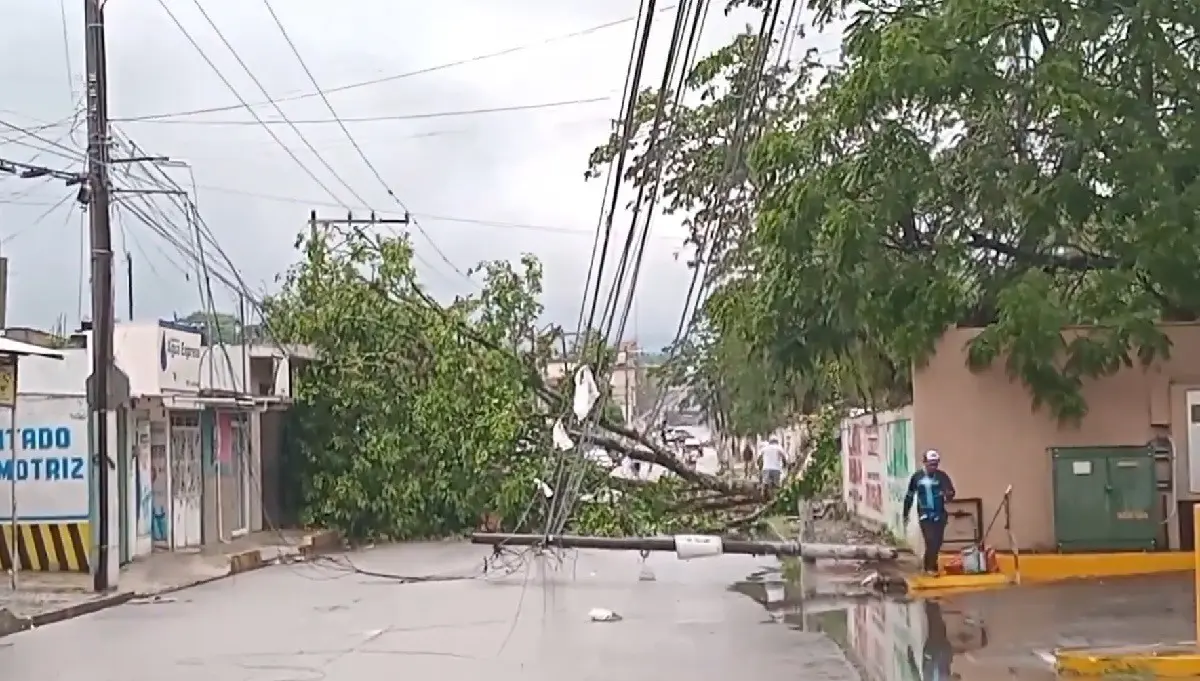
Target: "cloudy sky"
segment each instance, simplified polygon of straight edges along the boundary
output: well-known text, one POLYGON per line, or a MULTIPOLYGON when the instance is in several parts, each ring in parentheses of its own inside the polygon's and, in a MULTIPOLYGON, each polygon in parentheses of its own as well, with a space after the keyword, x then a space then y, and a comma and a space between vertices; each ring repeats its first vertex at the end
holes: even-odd
MULTIPOLYGON (((616 115, 638 7, 636 0, 533 0, 426 2, 411 0, 277 0, 271 3, 314 75, 343 119, 377 119, 348 124, 367 157, 433 240, 415 236, 424 281, 440 299, 474 289, 439 254, 463 271, 482 259, 513 259, 531 251, 545 264, 547 321, 574 322, 602 196, 602 182, 583 180, 586 158, 616 115), (623 19, 628 21, 573 37, 562 37, 623 19), (415 115, 517 108, 466 115, 415 115)), ((107 4, 111 116, 119 133, 149 153, 188 162, 195 179, 201 214, 252 290, 271 290, 275 276, 296 260, 292 242, 313 208, 330 217, 344 214, 343 204, 396 214, 396 205, 335 123, 297 123, 304 137, 335 172, 331 173, 286 124, 269 126, 299 163, 248 112, 156 0, 118 0, 107 4), (221 107, 229 110, 191 116, 154 116, 221 107)), ((82 1, 8 3, 0 31, 0 122, 36 131, 37 139, 0 124, 0 158, 78 170, 85 139, 77 112, 83 88, 82 1)), ((70 325, 88 316, 85 236, 80 213, 62 182, 0 177, 0 248, 10 259, 9 324, 47 327, 62 315, 70 325)), ((327 121, 331 116, 261 0, 203 0, 205 10, 263 87, 293 121, 327 121)), ((135 318, 149 319, 187 313, 200 307, 192 262, 128 211, 118 208, 113 233, 120 254, 118 318, 126 319, 124 252, 134 261, 135 318)), ((655 221, 630 333, 650 348, 664 345, 675 332, 689 278, 677 221, 655 221)), ((170 0, 171 11, 242 98, 254 105, 268 100, 190 0, 170 0)), ((721 45, 755 16, 714 12, 705 31, 705 51, 721 45)), ((648 74, 661 70, 674 12, 659 13, 648 74)), ((184 187, 194 180, 186 167, 165 170, 184 187)), ((280 120, 270 104, 253 108, 265 120, 280 120)), ((214 291, 218 305, 233 307, 233 294, 214 291)), ((145 186, 144 181, 118 174, 116 184, 145 186)), ((824 49, 831 39, 818 36, 803 45, 824 49)), ((169 212, 169 201, 159 197, 156 205, 169 212)))

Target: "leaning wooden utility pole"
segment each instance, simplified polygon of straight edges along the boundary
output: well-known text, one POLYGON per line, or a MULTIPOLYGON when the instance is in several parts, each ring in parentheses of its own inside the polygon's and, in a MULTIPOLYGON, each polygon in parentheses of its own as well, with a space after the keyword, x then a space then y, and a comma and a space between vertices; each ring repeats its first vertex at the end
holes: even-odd
POLYGON ((93 427, 94 452, 92 457, 95 485, 96 548, 93 570, 93 589, 99 593, 116 587, 116 576, 110 563, 110 542, 112 519, 110 515, 110 430, 113 407, 111 403, 112 392, 114 319, 113 314, 113 261, 110 218, 109 153, 105 40, 102 0, 85 0, 85 33, 88 152, 87 180, 90 229, 92 336, 91 340, 92 372, 88 393, 93 427))

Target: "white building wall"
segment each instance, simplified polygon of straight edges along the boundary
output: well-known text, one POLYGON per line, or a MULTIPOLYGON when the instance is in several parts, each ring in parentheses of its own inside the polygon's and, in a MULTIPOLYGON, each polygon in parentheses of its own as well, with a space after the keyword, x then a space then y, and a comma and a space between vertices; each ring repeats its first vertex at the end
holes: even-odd
POLYGON ((89 442, 87 405, 85 396, 18 394, 15 427, 10 417, 5 419, 5 430, 0 431, 0 520, 7 522, 12 518, 12 503, 14 488, 16 495, 16 517, 20 523, 86 522, 89 518, 89 442))
POLYGON ((62 360, 26 356, 18 361, 16 412, 0 408, 0 520, 6 553, 14 543, 11 529, 14 497, 21 553, 30 560, 22 562, 22 569, 88 571, 95 544, 90 525, 91 475, 86 380, 89 362, 84 350, 66 350, 62 360))

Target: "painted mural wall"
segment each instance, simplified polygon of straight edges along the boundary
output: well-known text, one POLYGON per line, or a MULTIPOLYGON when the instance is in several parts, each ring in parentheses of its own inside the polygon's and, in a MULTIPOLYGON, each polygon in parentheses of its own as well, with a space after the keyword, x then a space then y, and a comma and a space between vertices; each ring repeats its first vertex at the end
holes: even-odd
POLYGON ((915 522, 905 526, 902 516, 903 502, 909 479, 918 467, 911 407, 860 415, 844 420, 841 427, 842 451, 842 484, 843 500, 851 513, 869 525, 886 528, 910 549, 920 545, 920 534, 915 522))

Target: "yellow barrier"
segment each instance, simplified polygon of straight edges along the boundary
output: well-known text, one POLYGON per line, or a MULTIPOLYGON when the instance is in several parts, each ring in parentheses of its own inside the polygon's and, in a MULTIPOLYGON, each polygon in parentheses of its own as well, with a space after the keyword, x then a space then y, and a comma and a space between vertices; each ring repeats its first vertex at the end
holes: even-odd
MULTIPOLYGON (((1078 554, 1021 554, 1019 562, 1019 581, 1017 560, 1010 554, 997 554, 997 561, 1000 572, 1007 576, 1011 583, 1044 583, 1080 579, 1128 576, 1192 571, 1197 563, 1196 554, 1191 551, 1174 551, 1170 552, 1125 552, 1078 554)), ((944 570, 945 562, 952 557, 944 554, 941 558, 944 570)))
POLYGON ((17 524, 19 542, 13 542, 12 525, 7 523, 0 526, 0 570, 6 571, 12 568, 12 554, 15 547, 20 570, 54 572, 89 572, 88 546, 90 537, 88 521, 78 522, 32 523, 17 524))

